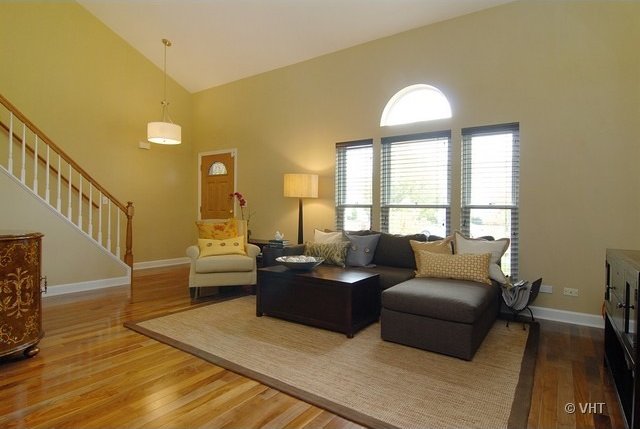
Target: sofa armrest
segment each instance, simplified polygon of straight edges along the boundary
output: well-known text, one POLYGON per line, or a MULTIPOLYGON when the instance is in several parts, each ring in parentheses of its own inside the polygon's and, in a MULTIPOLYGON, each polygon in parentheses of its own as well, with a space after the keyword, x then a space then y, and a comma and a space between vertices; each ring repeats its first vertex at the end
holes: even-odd
POLYGON ((193 260, 196 260, 198 257, 200 253, 199 248, 197 245, 191 245, 193 246, 189 246, 186 250, 186 255, 193 260))

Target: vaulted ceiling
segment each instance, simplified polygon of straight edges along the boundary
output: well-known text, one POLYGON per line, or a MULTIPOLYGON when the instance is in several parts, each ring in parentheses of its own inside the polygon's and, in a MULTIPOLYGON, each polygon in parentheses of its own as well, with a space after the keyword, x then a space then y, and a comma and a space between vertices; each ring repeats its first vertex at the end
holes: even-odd
POLYGON ((174 45, 167 50, 167 73, 190 92, 195 92, 333 52, 373 40, 505 3, 512 0, 78 0, 80 4, 151 61, 162 69, 164 46, 160 39, 168 38, 174 45))

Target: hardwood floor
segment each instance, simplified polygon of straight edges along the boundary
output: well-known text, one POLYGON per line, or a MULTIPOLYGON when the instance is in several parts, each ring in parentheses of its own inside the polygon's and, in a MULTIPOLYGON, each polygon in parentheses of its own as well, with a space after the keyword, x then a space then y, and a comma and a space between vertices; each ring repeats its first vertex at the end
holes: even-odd
MULTIPOLYGON (((135 271, 131 295, 127 286, 45 298, 43 315, 46 334, 40 344, 41 352, 34 359, 6 361, 0 364, 0 428, 217 428, 355 428, 359 426, 340 417, 126 329, 121 325, 126 321, 152 317, 191 306, 187 288, 188 266, 135 271)), ((602 330, 542 321, 540 344, 528 428, 624 428, 612 386, 602 364, 602 330), (601 413, 581 414, 579 403, 603 403, 601 413), (579 412, 570 415, 564 411, 565 403, 576 403, 579 412)))

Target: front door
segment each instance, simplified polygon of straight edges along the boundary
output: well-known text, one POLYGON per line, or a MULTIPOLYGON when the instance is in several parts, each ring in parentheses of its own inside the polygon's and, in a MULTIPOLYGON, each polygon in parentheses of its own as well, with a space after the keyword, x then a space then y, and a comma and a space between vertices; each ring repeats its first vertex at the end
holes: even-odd
POLYGON ((234 192, 234 162, 232 152, 223 153, 203 156, 201 159, 201 204, 200 211, 201 219, 224 219, 233 217, 234 200, 228 196, 234 192))

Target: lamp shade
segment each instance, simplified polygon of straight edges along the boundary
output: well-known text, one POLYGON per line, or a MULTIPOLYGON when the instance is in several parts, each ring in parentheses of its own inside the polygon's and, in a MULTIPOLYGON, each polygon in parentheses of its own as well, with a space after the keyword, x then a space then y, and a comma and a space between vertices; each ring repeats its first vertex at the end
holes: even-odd
POLYGON ((284 174, 284 197, 309 198, 318 198, 318 175, 312 174, 284 174))
POLYGON ((168 122, 149 122, 147 126, 147 138, 150 142, 159 144, 176 145, 181 143, 181 126, 168 122))

